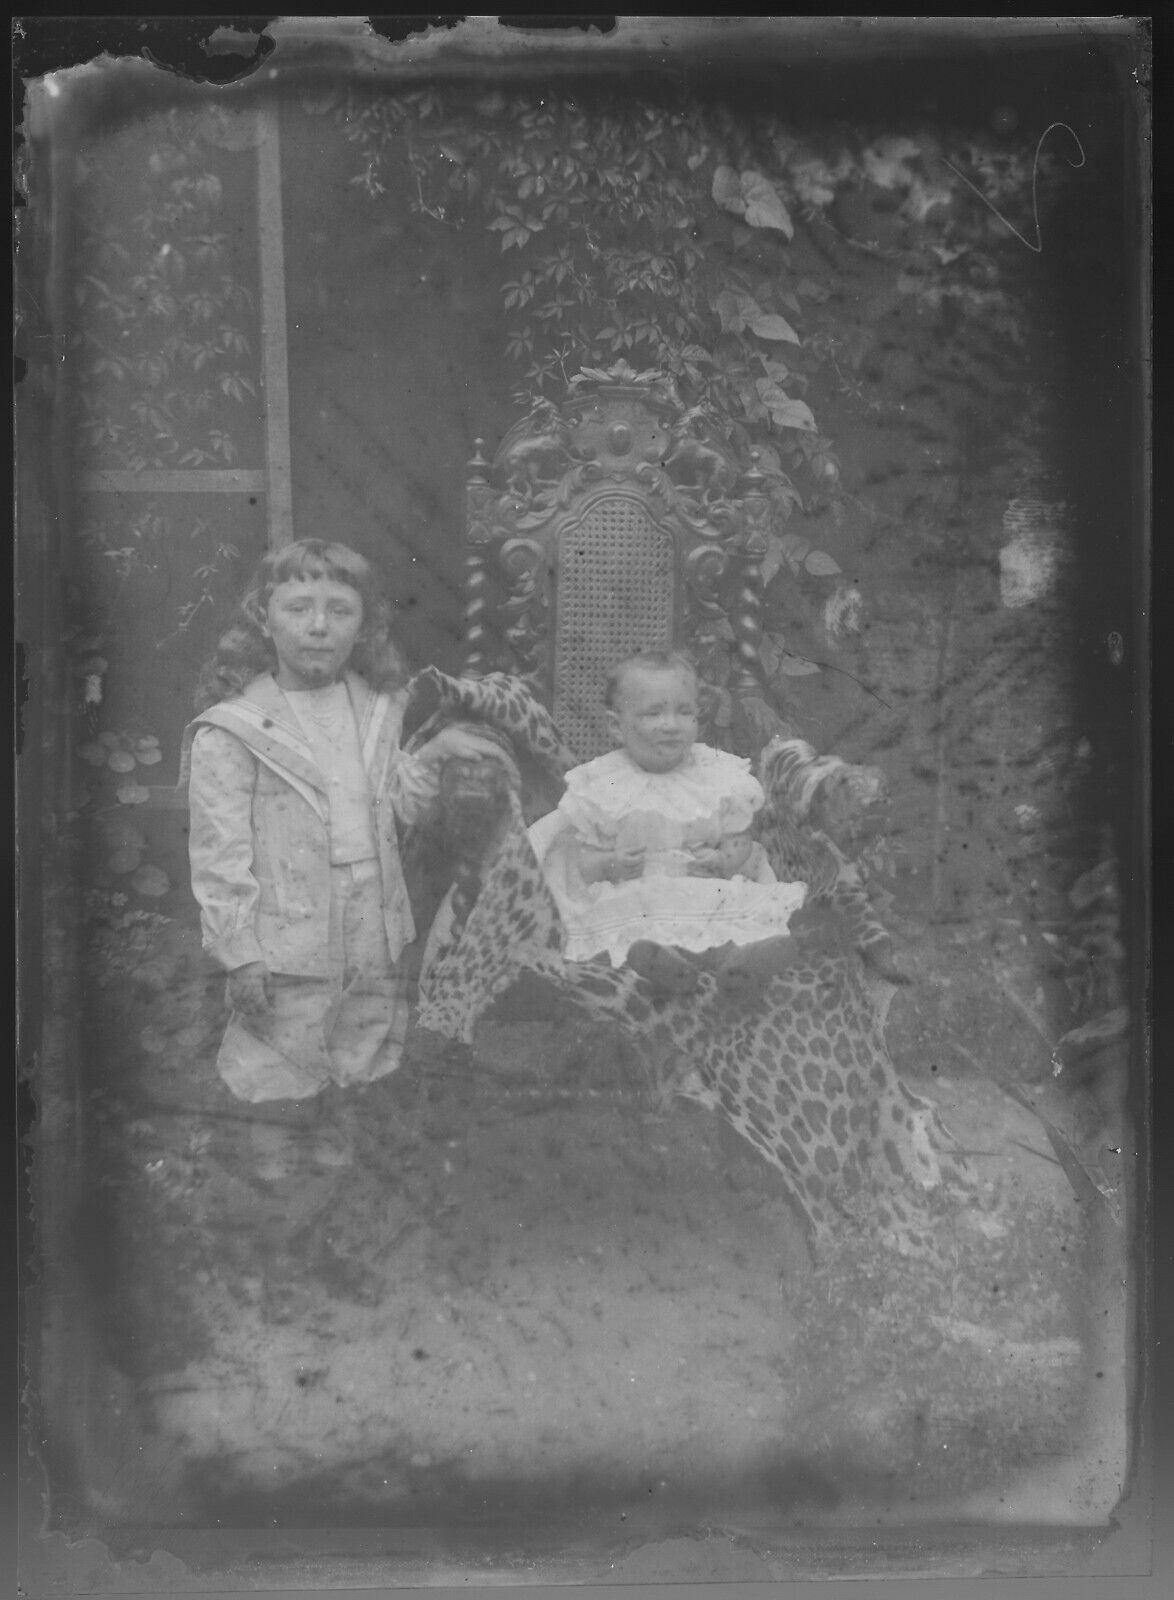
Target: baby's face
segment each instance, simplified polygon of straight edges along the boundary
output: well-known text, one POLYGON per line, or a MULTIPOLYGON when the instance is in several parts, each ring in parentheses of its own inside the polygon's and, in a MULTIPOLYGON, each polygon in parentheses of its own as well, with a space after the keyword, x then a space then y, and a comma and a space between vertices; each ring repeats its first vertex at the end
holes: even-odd
POLYGON ((626 673, 619 687, 615 707, 607 713, 613 734, 637 765, 648 772, 667 772, 678 766, 689 753, 698 733, 698 707, 697 684, 692 674, 682 668, 661 669, 635 668, 626 673))

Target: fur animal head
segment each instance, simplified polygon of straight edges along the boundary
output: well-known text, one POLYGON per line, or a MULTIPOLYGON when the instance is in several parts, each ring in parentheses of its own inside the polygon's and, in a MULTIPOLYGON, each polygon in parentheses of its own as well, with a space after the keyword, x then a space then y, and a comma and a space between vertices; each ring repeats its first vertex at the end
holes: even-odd
POLYGON ((758 775, 766 794, 768 806, 778 814, 788 815, 829 833, 834 838, 855 832, 865 813, 879 809, 888 798, 887 783, 881 769, 848 763, 836 756, 819 756, 810 744, 798 738, 776 736, 765 745, 758 760, 758 775))

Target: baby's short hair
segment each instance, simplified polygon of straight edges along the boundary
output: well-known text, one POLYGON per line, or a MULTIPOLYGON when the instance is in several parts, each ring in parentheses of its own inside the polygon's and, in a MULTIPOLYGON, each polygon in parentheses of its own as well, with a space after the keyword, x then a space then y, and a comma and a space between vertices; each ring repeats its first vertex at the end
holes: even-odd
POLYGON ((687 652, 674 649, 638 651, 624 658, 610 668, 606 678, 604 693, 604 704, 607 709, 614 710, 625 677, 634 671, 685 671, 699 684, 699 676, 696 664, 687 652))

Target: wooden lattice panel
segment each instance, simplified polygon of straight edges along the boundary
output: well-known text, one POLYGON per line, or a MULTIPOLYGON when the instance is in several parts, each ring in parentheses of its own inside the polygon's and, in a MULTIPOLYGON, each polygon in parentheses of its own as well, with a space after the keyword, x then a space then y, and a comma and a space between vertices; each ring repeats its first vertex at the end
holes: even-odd
POLYGON ((598 500, 560 536, 557 560, 555 640, 554 715, 570 747, 585 761, 612 747, 602 702, 606 673, 615 662, 637 650, 671 648, 674 636, 674 547, 670 533, 656 525, 640 500, 620 494, 598 500))

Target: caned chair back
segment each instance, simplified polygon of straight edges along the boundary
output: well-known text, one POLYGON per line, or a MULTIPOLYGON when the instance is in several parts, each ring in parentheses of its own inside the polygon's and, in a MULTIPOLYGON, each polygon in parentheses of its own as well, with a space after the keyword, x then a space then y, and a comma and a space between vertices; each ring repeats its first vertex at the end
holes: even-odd
POLYGON ((466 673, 473 676, 499 669, 521 675, 552 710, 566 741, 582 761, 604 752, 610 745, 602 701, 605 676, 616 661, 639 651, 685 648, 696 660, 711 712, 748 699, 763 707, 757 658, 761 573, 769 504, 756 466, 744 473, 698 411, 684 409, 670 380, 658 373, 637 374, 623 365, 608 372, 588 371, 573 380, 561 405, 544 402, 509 431, 490 462, 480 440, 469 468, 465 606, 466 673))

